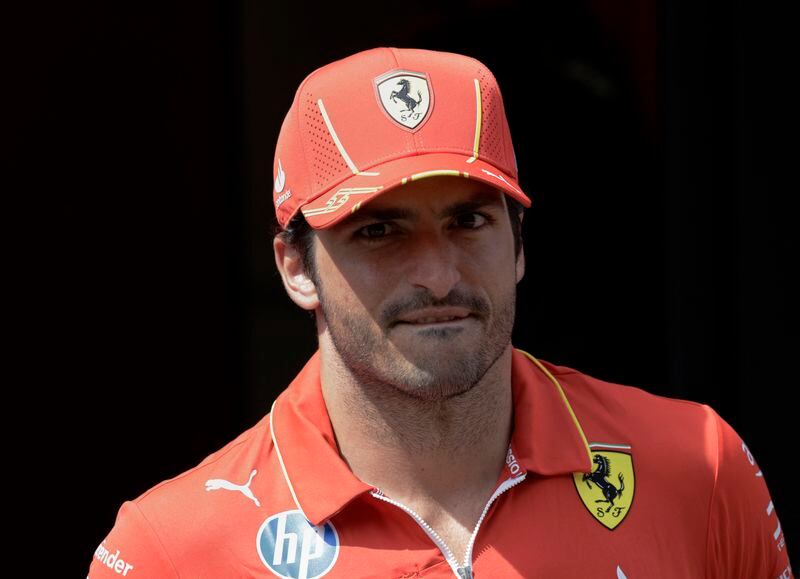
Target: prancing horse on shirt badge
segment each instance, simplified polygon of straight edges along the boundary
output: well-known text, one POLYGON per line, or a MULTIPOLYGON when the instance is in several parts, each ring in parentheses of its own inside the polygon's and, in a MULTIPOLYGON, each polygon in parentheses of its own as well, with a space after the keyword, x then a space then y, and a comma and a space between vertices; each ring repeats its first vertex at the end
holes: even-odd
POLYGON ((635 479, 631 453, 618 450, 607 450, 612 448, 630 450, 631 446, 615 444, 591 443, 589 447, 593 458, 594 470, 589 473, 573 473, 574 483, 582 502, 595 519, 609 529, 614 530, 629 514, 634 495, 635 479))

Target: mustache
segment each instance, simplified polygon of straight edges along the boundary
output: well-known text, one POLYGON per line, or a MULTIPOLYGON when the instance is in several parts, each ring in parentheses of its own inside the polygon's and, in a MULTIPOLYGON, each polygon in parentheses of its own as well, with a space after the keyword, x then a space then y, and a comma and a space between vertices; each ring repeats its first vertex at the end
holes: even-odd
POLYGON ((387 306, 382 313, 384 325, 397 325, 399 317, 406 315, 425 308, 454 307, 463 307, 478 317, 485 317, 489 312, 489 304, 481 297, 469 294, 461 290, 452 289, 443 299, 437 299, 426 291, 422 291, 401 302, 387 306))

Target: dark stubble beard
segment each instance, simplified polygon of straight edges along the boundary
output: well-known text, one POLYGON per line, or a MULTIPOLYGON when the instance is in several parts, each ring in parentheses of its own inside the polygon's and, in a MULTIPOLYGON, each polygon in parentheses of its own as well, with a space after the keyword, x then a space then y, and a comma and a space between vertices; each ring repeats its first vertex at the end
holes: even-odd
POLYGON ((316 283, 322 311, 333 344, 343 364, 358 384, 372 395, 393 397, 398 395, 424 402, 442 402, 470 391, 485 375, 503 353, 510 342, 514 322, 516 290, 515 282, 510 283, 507 295, 497 304, 498 309, 492 312, 486 299, 454 290, 441 300, 435 300, 425 293, 416 295, 412 301, 389 307, 384 311, 380 322, 352 314, 338 304, 328 300, 322 285, 317 278, 316 283), (461 306, 471 309, 484 330, 482 339, 473 347, 443 359, 440 350, 434 346, 438 339, 443 344, 456 337, 446 330, 431 329, 432 337, 420 338, 422 343, 432 344, 430 349, 415 352, 413 361, 405 357, 396 344, 392 343, 386 329, 390 321, 395 320, 398 312, 411 312, 427 306, 461 306), (494 314, 488 322, 489 314, 494 314))

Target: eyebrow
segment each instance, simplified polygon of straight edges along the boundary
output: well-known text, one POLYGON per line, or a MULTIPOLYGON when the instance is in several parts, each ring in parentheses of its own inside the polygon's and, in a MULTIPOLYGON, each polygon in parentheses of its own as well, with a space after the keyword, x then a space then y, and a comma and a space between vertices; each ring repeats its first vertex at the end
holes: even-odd
MULTIPOLYGON (((419 217, 419 212, 408 207, 371 208, 367 205, 345 221, 348 226, 372 220, 386 220, 403 219, 414 221, 419 217)), ((456 202, 444 207, 440 213, 439 218, 446 217, 490 206, 503 207, 502 197, 486 191, 475 192, 466 200, 456 202)))

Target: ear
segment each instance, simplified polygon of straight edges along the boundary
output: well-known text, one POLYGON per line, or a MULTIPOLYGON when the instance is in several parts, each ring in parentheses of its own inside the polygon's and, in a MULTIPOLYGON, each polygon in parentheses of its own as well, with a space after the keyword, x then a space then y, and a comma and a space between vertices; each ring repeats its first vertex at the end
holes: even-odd
POLYGON ((288 295, 292 301, 305 310, 315 310, 320 304, 316 286, 310 277, 305 273, 301 256, 294 247, 287 244, 280 236, 276 235, 273 241, 274 254, 277 267, 288 295))

